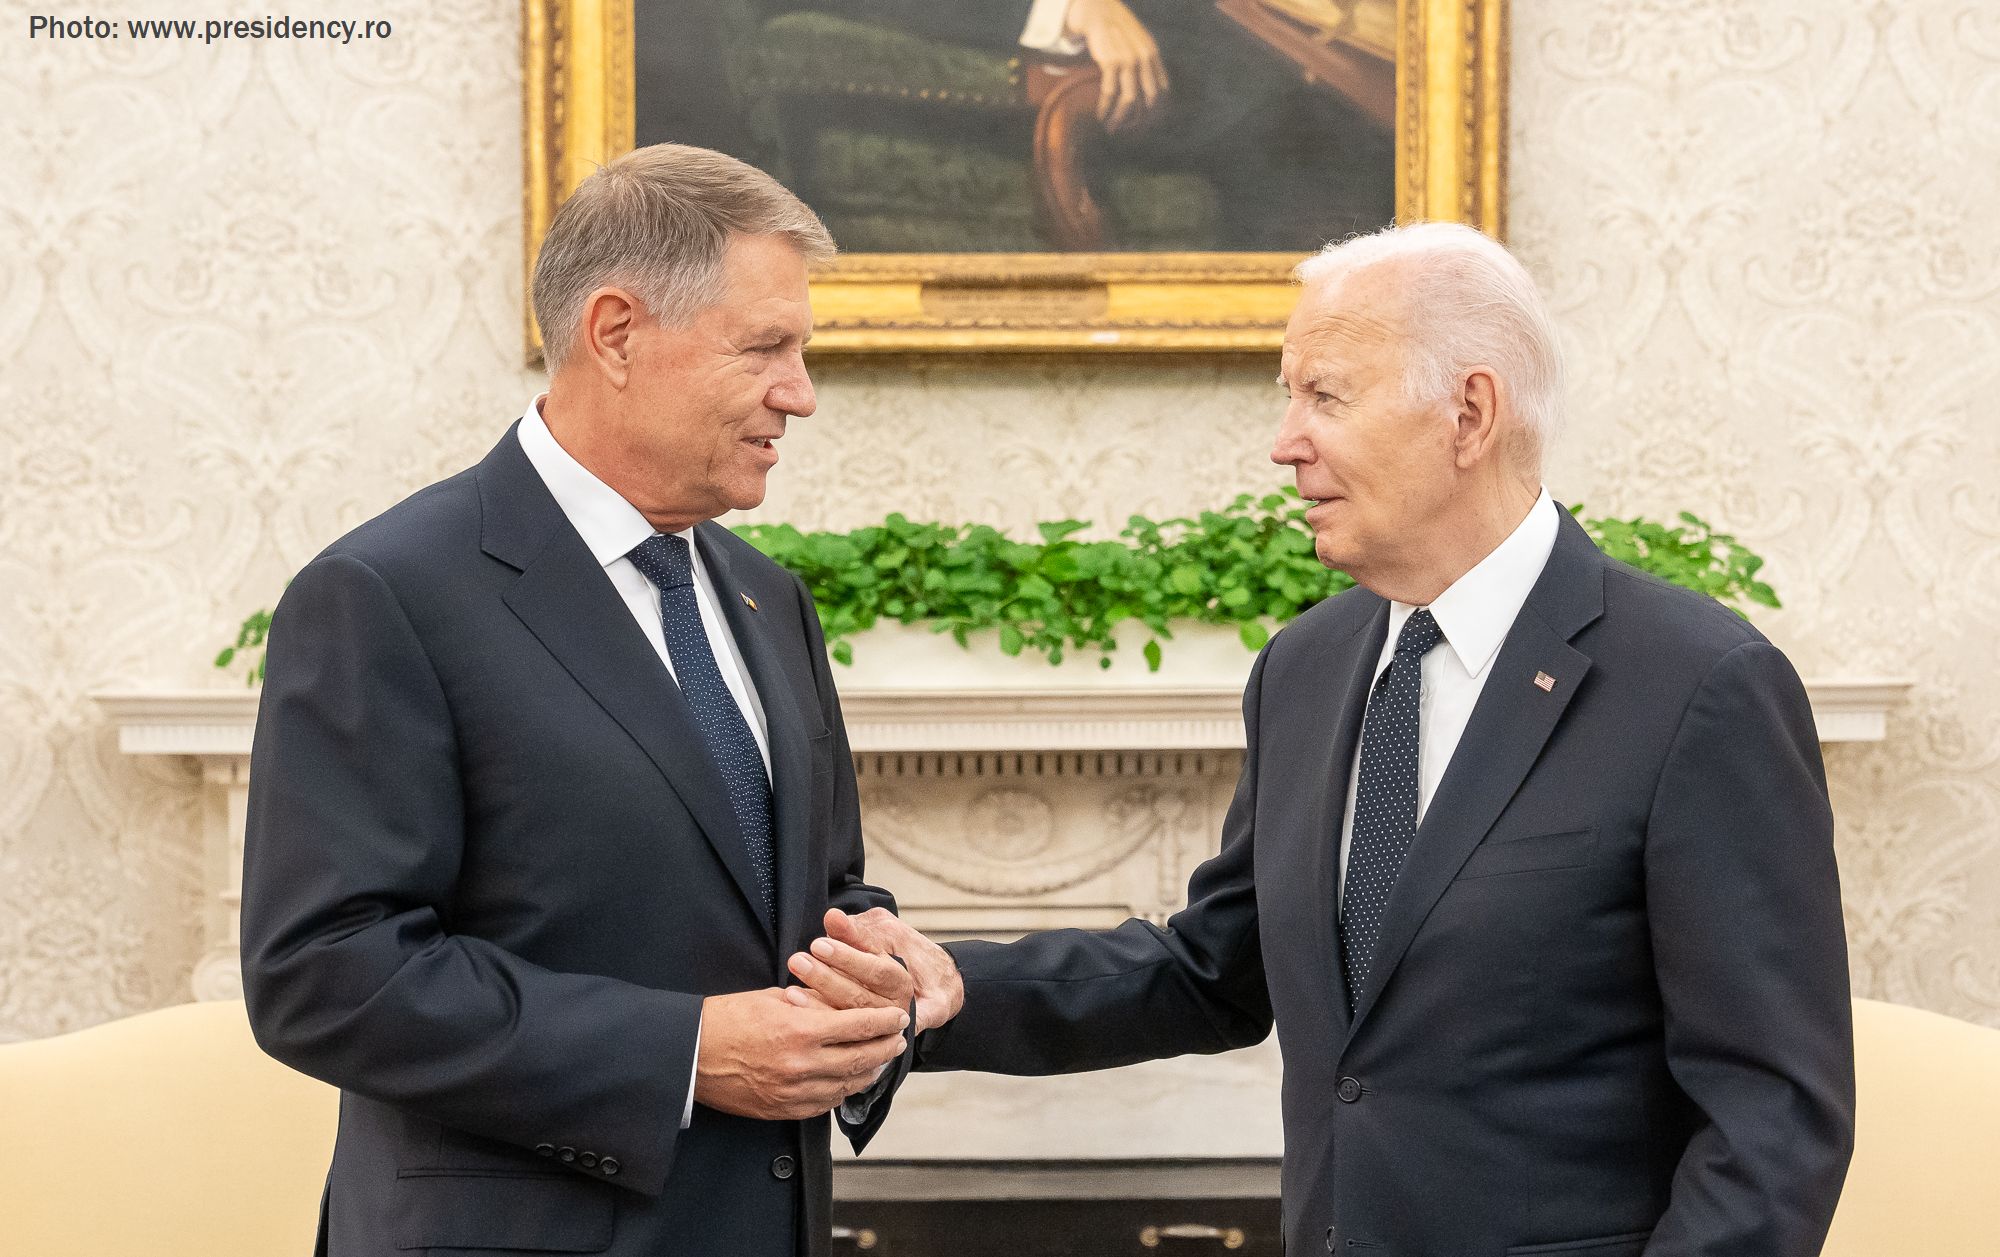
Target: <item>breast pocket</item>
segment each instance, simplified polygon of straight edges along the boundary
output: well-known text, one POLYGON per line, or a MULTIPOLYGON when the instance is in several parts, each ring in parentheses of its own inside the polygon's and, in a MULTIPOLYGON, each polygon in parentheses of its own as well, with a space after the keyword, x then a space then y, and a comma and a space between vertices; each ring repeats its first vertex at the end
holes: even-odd
POLYGON ((1596 829, 1578 829, 1499 840, 1489 839, 1476 848, 1461 868, 1457 880, 1464 881, 1493 876, 1580 867, 1591 863, 1597 840, 1596 829))

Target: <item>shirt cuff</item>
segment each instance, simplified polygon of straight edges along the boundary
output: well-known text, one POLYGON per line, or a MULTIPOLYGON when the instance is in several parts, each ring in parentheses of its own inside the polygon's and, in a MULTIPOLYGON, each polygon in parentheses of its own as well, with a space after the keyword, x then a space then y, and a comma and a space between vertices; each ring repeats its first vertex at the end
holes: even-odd
POLYGON ((1029 49, 1068 56, 1079 55, 1087 49, 1083 41, 1064 34, 1070 0, 1033 0, 1025 26, 1019 38, 1020 45, 1029 49))
POLYGON ((690 1127, 695 1099, 695 1087, 698 1069, 701 1023, 698 1018, 693 1055, 690 1066, 690 1078, 684 1110, 680 1123, 680 1129, 685 1130, 690 1127))

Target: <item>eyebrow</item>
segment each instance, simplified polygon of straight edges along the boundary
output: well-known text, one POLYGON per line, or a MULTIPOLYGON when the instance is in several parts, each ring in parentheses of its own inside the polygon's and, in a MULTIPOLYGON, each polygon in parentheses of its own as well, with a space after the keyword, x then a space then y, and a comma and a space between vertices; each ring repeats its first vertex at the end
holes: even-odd
MULTIPOLYGON (((1323 383, 1349 389, 1353 387, 1351 376, 1338 367, 1328 363, 1317 357, 1302 353, 1298 365, 1300 378, 1295 382, 1300 386, 1317 386, 1323 383)), ((1294 385, 1282 367, 1275 381, 1281 386, 1289 388, 1294 385)))

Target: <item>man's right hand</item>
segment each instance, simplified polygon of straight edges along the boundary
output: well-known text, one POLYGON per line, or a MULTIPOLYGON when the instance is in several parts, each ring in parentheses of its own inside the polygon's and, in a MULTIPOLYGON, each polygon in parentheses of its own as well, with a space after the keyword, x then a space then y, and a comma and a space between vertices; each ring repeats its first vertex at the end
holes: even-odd
POLYGON ((871 985, 863 967, 872 955, 900 957, 914 982, 917 1028, 920 1032, 940 1026, 958 1014, 965 999, 964 984, 950 953, 890 912, 878 907, 854 916, 831 908, 823 919, 833 946, 823 948, 816 942, 812 955, 795 956, 791 969, 806 985, 784 988, 787 999, 803 1007, 852 1007, 851 991, 871 985))
POLYGON ((908 1013, 895 1008, 834 1009, 796 1006, 776 987, 704 998, 694 1098, 707 1107, 743 1116, 773 1120, 800 1120, 824 1114, 869 1085, 881 1069, 904 1051, 908 1013))

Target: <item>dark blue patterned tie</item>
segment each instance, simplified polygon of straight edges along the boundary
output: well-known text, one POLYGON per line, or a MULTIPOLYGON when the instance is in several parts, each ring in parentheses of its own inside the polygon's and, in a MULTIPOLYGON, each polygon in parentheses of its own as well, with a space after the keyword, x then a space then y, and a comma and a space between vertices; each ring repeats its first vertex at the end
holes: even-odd
POLYGON ((1423 657, 1443 636, 1429 610, 1415 610, 1399 634, 1393 657, 1370 697, 1365 713, 1353 823, 1342 903, 1341 937, 1351 1015, 1369 987, 1384 910, 1418 827, 1421 667, 1423 657))
POLYGON ((755 872, 767 922, 775 919, 775 879, 773 845, 773 795, 764 762, 745 716, 722 678, 701 617, 693 583, 691 556, 687 541, 680 536, 655 534, 631 551, 627 558, 659 589, 664 638, 678 684, 694 716, 712 758, 722 776, 755 872))

